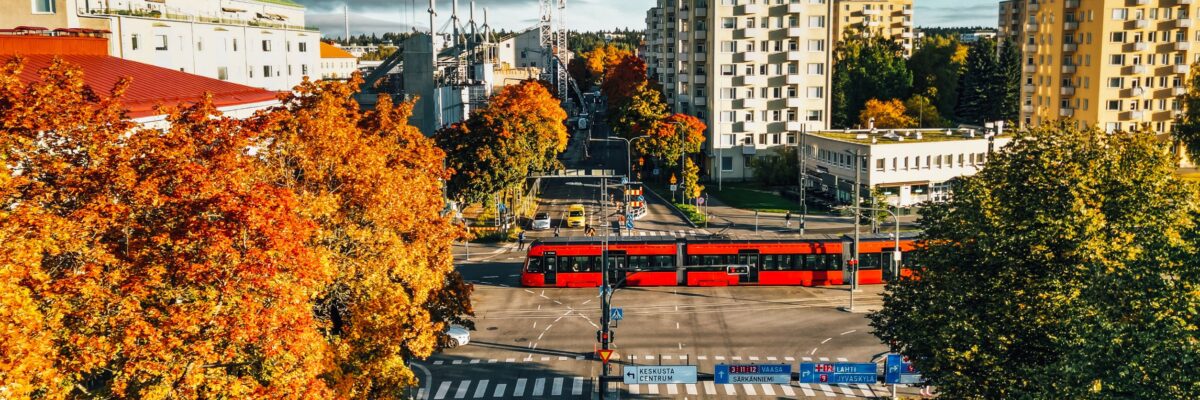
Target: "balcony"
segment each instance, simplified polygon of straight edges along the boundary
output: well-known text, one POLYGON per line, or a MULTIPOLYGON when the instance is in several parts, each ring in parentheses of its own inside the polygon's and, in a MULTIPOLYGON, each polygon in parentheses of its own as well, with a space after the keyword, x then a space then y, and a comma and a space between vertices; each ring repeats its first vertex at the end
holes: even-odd
POLYGON ((1030 33, 1036 33, 1038 30, 1038 24, 1034 23, 1030 23, 1025 26, 1025 32, 1030 33))
POLYGON ((1036 65, 1030 64, 1025 64, 1022 69, 1024 73, 1032 73, 1036 72, 1036 65))
POLYGON ((1136 19, 1134 20, 1130 20, 1126 22, 1126 29, 1145 29, 1148 25, 1148 19, 1136 19))
POLYGON ((1138 6, 1140 6, 1145 5, 1149 3, 1149 0, 1132 0, 1133 5, 1138 6))
POLYGON ((748 122, 741 122, 739 132, 748 133, 760 133, 765 132, 765 125, 760 122, 746 121, 748 122))
POLYGON ((1190 69, 1189 65, 1185 64, 1178 64, 1172 66, 1172 73, 1179 74, 1185 74, 1189 73, 1190 69))
POLYGON ((797 74, 790 74, 785 77, 785 84, 790 85, 800 85, 805 83, 805 75, 797 74))
POLYGON ((756 98, 752 99, 741 99, 739 108, 745 109, 760 110, 766 108, 766 99, 761 99, 756 98))
POLYGON ((1063 51, 1066 52, 1073 52, 1077 51, 1077 44, 1073 43, 1063 43, 1063 51))
POLYGON ((1130 65, 1132 66, 1127 66, 1123 69, 1123 73, 1128 75, 1129 74, 1142 74, 1146 73, 1147 69, 1146 65, 1130 65))
POLYGON ((1193 1, 1191 0, 1176 0, 1176 4, 1179 5, 1189 5, 1193 4, 1193 1))
POLYGON ((787 28, 784 32, 786 36, 790 38, 794 38, 803 36, 804 32, 804 28, 796 27, 790 27, 792 28, 787 28))
POLYGON ((1132 43, 1128 43, 1124 45, 1123 52, 1141 52, 1147 50, 1148 46, 1147 42, 1136 42, 1132 43))
POLYGON ((914 36, 912 32, 910 31, 904 31, 906 32, 902 32, 900 36, 905 39, 912 39, 914 36))
POLYGON ((1188 88, 1184 87, 1172 87, 1174 88, 1170 88, 1170 95, 1174 97, 1182 96, 1182 95, 1186 94, 1188 88))
POLYGON ((750 39, 757 38, 765 34, 765 29, 761 28, 743 28, 735 31, 735 38, 740 39, 750 39))
POLYGON ((693 53, 693 60, 696 61, 706 61, 707 57, 707 53, 703 52, 695 52, 697 53, 693 53))
POLYGON ((1039 3, 1029 3, 1027 7, 1028 11, 1031 13, 1038 11, 1039 7, 1039 3))
POLYGON ((699 8, 695 8, 694 16, 699 17, 706 17, 707 15, 707 7, 703 7, 699 8))
POLYGON ((1142 97, 1145 93, 1145 88, 1138 86, 1140 87, 1134 87, 1121 90, 1120 94, 1122 98, 1135 98, 1142 97))
POLYGON ((804 122, 796 121, 788 121, 785 125, 785 130, 793 132, 805 130, 804 122))
POLYGON ((741 52, 735 54, 735 62, 744 63, 762 63, 766 61, 766 57, 765 53, 757 52, 741 52))
POLYGON ((901 10, 902 15, 911 16, 913 15, 913 9, 911 8, 905 8, 901 10))
POLYGON ((1126 112, 1123 119, 1128 120, 1141 120, 1144 116, 1144 112, 1139 110, 1137 111, 1130 111, 1126 112))
POLYGON ((744 75, 740 76, 740 80, 741 84, 738 86, 765 86, 767 82, 767 77, 763 75, 744 75))
POLYGON ((1036 53, 1037 49, 1037 45, 1035 44, 1025 44, 1023 47, 1024 52, 1029 53, 1036 53))
POLYGON ((1190 42, 1182 41, 1178 42, 1174 42, 1173 45, 1173 50, 1178 51, 1186 51, 1190 49, 1190 42))
POLYGON ((687 83, 690 81, 690 77, 685 72, 681 71, 680 72, 677 76, 679 84, 680 83, 687 83))
POLYGON ((786 107, 791 108, 799 108, 803 107, 806 99, 798 97, 790 97, 792 98, 787 98, 785 103, 786 107))
POLYGON ((863 22, 863 25, 869 27, 877 27, 881 26, 881 22, 877 20, 868 20, 863 22))
POLYGON ((698 29, 693 32, 694 33, 694 37, 698 39, 707 37, 707 31, 704 29, 698 29))
POLYGON ((786 52, 786 57, 787 61, 802 61, 804 58, 804 52, 796 50, 798 51, 790 51, 786 52))
POLYGON ((1032 94, 1035 90, 1035 86, 1031 84, 1026 84, 1022 85, 1022 92, 1028 94, 1032 94))
POLYGON ((1021 110, 1022 113, 1027 114, 1031 114, 1033 111, 1033 106, 1031 105, 1022 105, 1021 110))
POLYGON ((1072 117, 1073 115, 1073 111, 1075 111, 1071 108, 1060 108, 1059 111, 1059 116, 1062 117, 1072 117))
POLYGON ((1061 70, 1062 74, 1072 74, 1076 73, 1077 66, 1075 65, 1062 65, 1061 70))
POLYGON ((1064 8, 1069 9, 1078 8, 1080 3, 1079 0, 1065 0, 1064 3, 1064 8))
POLYGON ((881 11, 878 9, 865 9, 861 10, 861 15, 866 16, 876 15, 880 15, 881 11))
POLYGON ((789 3, 786 8, 786 12, 790 14, 799 14, 804 12, 805 5, 798 3, 789 3))
POLYGON ((1075 87, 1073 86, 1064 86, 1060 88, 1060 95, 1063 96, 1073 96, 1075 93, 1075 87))
POLYGON ((761 14, 766 13, 766 4, 745 4, 738 7, 737 13, 740 15, 746 15, 761 14))
POLYGON ((692 98, 694 104, 698 106, 703 105, 707 105, 707 98, 702 95, 698 95, 692 98))
POLYGON ((1064 31, 1072 31, 1077 30, 1079 25, 1078 22, 1074 22, 1073 21, 1069 22, 1065 22, 1063 23, 1063 27, 1064 31))
POLYGON ((1192 27, 1192 20, 1185 18, 1181 18, 1169 21, 1169 27, 1177 29, 1189 28, 1192 27))

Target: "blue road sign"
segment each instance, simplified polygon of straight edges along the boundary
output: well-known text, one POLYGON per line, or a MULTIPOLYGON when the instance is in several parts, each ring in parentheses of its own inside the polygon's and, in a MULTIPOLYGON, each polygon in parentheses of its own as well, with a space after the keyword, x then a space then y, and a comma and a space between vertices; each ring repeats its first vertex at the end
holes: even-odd
POLYGON ((618 307, 614 307, 616 308, 611 308, 610 313, 610 319, 617 321, 622 320, 623 318, 623 309, 618 307))
POLYGON ((624 185, 628 183, 628 179, 626 177, 622 177, 621 180, 621 184, 624 185))
POLYGON ((743 365, 735 364, 731 365, 723 364, 717 364, 714 370, 714 384, 729 384, 738 383, 749 384, 753 383, 770 384, 788 384, 791 380, 791 364, 753 364, 743 365))
POLYGON ((644 195, 640 195, 637 197, 637 201, 641 202, 645 202, 645 198, 644 195))
POLYGON ((815 363, 809 362, 800 364, 799 383, 859 383, 872 384, 878 381, 876 372, 877 364, 873 363, 815 363))
POLYGON ((626 227, 629 229, 633 229, 635 219, 632 214, 628 214, 626 217, 626 227))
POLYGON ((912 364, 899 354, 888 354, 886 360, 885 365, 884 384, 919 384, 922 380, 921 374, 915 370, 912 364))

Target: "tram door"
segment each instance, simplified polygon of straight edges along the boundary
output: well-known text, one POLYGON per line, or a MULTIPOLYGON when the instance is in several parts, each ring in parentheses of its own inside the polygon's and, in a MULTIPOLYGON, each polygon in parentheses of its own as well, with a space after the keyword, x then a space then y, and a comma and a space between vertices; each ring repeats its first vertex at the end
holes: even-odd
POLYGON ((546 286, 556 286, 557 262, 557 257, 554 252, 546 252, 544 259, 545 263, 544 282, 546 286))
POLYGON ((901 265, 900 257, 896 253, 899 249, 889 248, 885 248, 882 250, 883 264, 883 276, 885 281, 889 281, 898 278, 901 265))
POLYGON ((739 276, 739 283, 744 284, 758 283, 758 275, 760 267, 759 262, 759 255, 757 250, 739 250, 737 265, 744 265, 748 266, 748 270, 746 274, 739 276))
POLYGON ((614 287, 619 286, 623 286, 623 278, 627 270, 628 270, 626 262, 626 254, 624 250, 618 251, 608 251, 608 263, 607 267, 608 279, 609 284, 614 287))

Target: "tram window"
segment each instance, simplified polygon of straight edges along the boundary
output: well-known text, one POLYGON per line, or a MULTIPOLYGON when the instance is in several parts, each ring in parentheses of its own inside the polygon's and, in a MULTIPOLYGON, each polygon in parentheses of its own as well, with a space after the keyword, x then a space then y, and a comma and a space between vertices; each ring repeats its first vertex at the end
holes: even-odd
POLYGON ((860 270, 874 270, 881 269, 882 257, 882 253, 864 253, 860 255, 860 270))
POLYGON ((762 263, 762 270, 777 270, 778 266, 777 255, 761 255, 762 263))
POLYGON ((545 269, 547 272, 554 271, 559 271, 556 267, 556 262, 557 258, 553 256, 545 257, 545 269))
POLYGON ((675 263, 674 256, 664 255, 657 256, 651 256, 651 263, 650 268, 656 270, 671 270, 675 269, 675 263))
POLYGON ((526 272, 533 273, 542 273, 541 264, 541 257, 532 257, 534 258, 529 258, 526 267, 526 272))
POLYGON ((825 255, 809 254, 803 256, 803 270, 811 271, 824 270, 823 259, 825 255))
POLYGON ((640 271, 648 269, 648 256, 628 256, 628 261, 630 270, 635 271, 640 271))

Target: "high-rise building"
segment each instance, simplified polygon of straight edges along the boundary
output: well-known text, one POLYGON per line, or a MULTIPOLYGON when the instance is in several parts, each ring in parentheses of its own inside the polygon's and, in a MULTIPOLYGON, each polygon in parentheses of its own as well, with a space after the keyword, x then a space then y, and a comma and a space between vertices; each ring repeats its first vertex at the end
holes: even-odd
POLYGON ((827 0, 658 0, 657 6, 647 11, 646 52, 648 75, 661 83, 672 111, 698 116, 709 126, 705 148, 708 174, 713 181, 753 177, 750 159, 773 147, 796 145, 798 131, 828 129, 831 47, 834 41, 830 19, 832 3, 827 0))
POLYGON ((1189 71, 1189 64, 1200 60, 1200 51, 1191 44, 1200 39, 1200 32, 1193 29, 1198 9, 1192 0, 1072 0, 1050 1, 1025 0, 1017 2, 1025 14, 1019 36, 1022 52, 1022 105, 1020 121, 1023 126, 1035 126, 1041 123, 1062 118, 1072 120, 1081 126, 1096 126, 1107 131, 1149 129, 1161 134, 1170 133, 1172 120, 1182 107, 1177 97, 1185 92, 1185 79, 1189 71))
POLYGON ((303 76, 318 77, 320 31, 305 25, 305 7, 290 0, 121 0, 99 1, 71 0, 0 0, 0 5, 6 12, 0 14, 0 28, 34 25, 52 30, 77 28, 102 29, 112 33, 108 54, 117 57, 216 79, 272 90, 288 90, 300 82, 303 76))
POLYGON ((839 39, 848 34, 869 37, 882 37, 894 39, 903 47, 906 55, 910 55, 913 49, 914 32, 913 27, 913 0, 837 0, 833 14, 834 36, 839 39))
POLYGON ((1013 40, 1018 39, 1022 29, 1023 13, 1023 0, 1005 0, 999 2, 999 8, 997 30, 997 40, 1013 40))

